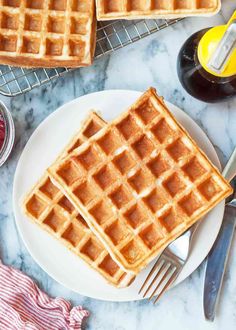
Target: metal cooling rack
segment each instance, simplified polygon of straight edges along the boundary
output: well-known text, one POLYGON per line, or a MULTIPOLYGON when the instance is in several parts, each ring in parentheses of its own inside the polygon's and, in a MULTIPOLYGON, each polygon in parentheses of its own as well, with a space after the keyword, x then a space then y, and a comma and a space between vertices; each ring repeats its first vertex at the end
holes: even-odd
MULTIPOLYGON (((95 54, 95 58, 98 58, 106 54, 109 54, 118 49, 130 44, 167 27, 178 22, 181 19, 177 19, 173 20, 146 20, 130 21, 120 20, 105 22, 98 22, 97 35, 97 42, 95 54)), ((40 86, 54 79, 62 76, 73 69, 66 68, 40 69, 28 69, 12 67, 10 66, 0 65, 0 93, 7 96, 16 96, 31 90, 36 87, 40 86)))

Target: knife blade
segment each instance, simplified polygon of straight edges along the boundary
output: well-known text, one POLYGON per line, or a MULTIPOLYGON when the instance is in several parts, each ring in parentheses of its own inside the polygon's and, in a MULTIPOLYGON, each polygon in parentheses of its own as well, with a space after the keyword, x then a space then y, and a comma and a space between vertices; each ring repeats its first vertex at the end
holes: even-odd
MULTIPOLYGON (((232 206, 226 206, 223 220, 222 225, 216 240, 209 254, 207 261, 205 277, 204 286, 204 298, 203 303, 205 319, 213 321, 215 316, 215 312, 221 289, 226 266, 230 249, 235 228, 236 224, 236 208, 232 206)), ((223 172, 223 176, 230 181, 235 177, 236 173, 236 147, 223 172)))
POLYGON ((225 210, 223 223, 217 238, 214 245, 208 257, 205 277, 204 290, 204 315, 207 320, 214 321, 216 308, 223 281, 223 279, 227 263, 229 253, 236 224, 236 208, 231 206, 226 206, 225 210))

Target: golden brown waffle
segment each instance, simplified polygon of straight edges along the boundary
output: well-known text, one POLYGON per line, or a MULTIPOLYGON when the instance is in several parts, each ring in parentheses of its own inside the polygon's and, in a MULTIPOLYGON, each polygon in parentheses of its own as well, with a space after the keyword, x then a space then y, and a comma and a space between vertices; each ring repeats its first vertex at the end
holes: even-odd
POLYGON ((219 11, 221 4, 221 0, 96 0, 97 6, 97 16, 98 20, 125 19, 155 18, 172 18, 188 16, 200 15, 202 16, 207 15, 211 15, 215 14, 219 11))
POLYGON ((171 242, 231 193, 231 187, 187 133, 177 122, 166 107, 161 98, 157 96, 155 90, 151 88, 128 110, 84 143, 62 161, 59 161, 49 169, 50 177, 63 192, 84 217, 89 225, 107 248, 116 262, 127 271, 137 274, 171 242))
POLYGON ((95 15, 95 7, 94 0, 0 0, 0 63, 26 67, 57 67, 64 66, 71 67, 86 66, 92 63, 95 45, 96 24, 95 15))
MULTIPOLYGON (((62 242, 72 251, 81 258, 89 265, 98 272, 109 282, 118 287, 124 287, 130 284, 135 276, 124 273, 112 259, 108 252, 103 245, 91 231, 88 226, 85 220, 58 188, 52 182, 47 174, 45 174, 26 197, 23 203, 23 209, 25 214, 35 223, 52 234, 56 238, 62 242)), ((95 113, 91 113, 78 134, 72 140, 59 157, 62 158, 84 142, 88 138, 94 134, 104 126, 105 122, 95 113)))

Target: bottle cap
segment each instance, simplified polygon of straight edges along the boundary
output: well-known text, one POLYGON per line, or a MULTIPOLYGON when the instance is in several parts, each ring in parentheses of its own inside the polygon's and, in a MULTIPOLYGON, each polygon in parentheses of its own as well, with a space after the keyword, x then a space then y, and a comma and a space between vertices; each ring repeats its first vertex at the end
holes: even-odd
POLYGON ((198 48, 198 58, 200 63, 206 71, 210 73, 215 76, 222 77, 227 77, 236 75, 236 10, 227 24, 227 25, 218 26, 211 29, 206 32, 200 41, 198 48))

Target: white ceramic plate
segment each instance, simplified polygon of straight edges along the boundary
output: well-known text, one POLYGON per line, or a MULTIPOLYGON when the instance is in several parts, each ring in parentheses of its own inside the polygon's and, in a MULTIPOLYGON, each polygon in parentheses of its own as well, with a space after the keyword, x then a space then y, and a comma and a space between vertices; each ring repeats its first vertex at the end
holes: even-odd
MULTIPOLYGON (((69 251, 52 237, 31 222, 22 214, 20 206, 21 199, 41 176, 44 171, 54 160, 60 151, 67 143, 69 139, 77 130, 81 122, 86 116, 90 109, 95 109, 100 111, 105 120, 111 120, 127 108, 140 96, 141 92, 120 90, 112 90, 92 94, 81 97, 61 107, 47 118, 34 132, 27 144, 18 163, 14 181, 13 200, 16 223, 22 238, 31 255, 46 272, 57 281, 70 289, 83 295, 99 299, 115 301, 129 301, 141 299, 137 292, 150 267, 141 273, 130 287, 123 289, 117 289, 106 283, 102 277, 91 269, 79 258, 69 251)), ((224 203, 221 203, 210 212, 197 231, 189 260, 180 275, 175 285, 181 282, 195 270, 207 255, 217 236, 223 217, 224 203)), ((195 122, 181 110, 172 104, 168 103, 170 109, 179 121, 188 131, 206 153, 215 165, 219 167, 220 165, 217 155, 211 143, 205 134, 195 122)))

